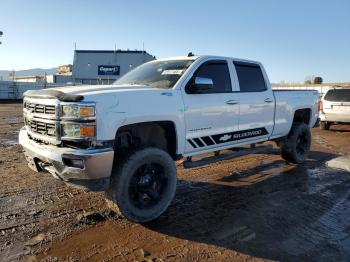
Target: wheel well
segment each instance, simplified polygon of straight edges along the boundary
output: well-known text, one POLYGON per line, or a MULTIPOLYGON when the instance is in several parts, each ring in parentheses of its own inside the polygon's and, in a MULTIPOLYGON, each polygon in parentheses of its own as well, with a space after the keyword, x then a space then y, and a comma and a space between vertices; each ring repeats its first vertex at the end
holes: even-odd
POLYGON ((153 122, 147 122, 132 124, 120 127, 117 131, 116 135, 115 144, 115 149, 127 149, 127 150, 139 147, 151 146, 155 147, 160 148, 166 151, 175 159, 177 158, 176 152, 177 146, 176 130, 173 122, 169 121, 157 121, 153 122))
POLYGON ((311 117, 311 110, 306 108, 304 109, 300 109, 296 110, 294 114, 293 123, 300 122, 304 123, 308 125, 309 125, 311 117))

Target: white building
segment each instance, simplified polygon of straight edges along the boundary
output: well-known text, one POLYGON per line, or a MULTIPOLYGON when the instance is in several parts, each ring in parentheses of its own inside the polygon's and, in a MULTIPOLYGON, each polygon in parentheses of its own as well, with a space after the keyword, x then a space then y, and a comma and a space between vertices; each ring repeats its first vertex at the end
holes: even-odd
POLYGON ((85 84, 110 84, 123 75, 135 67, 144 63, 155 59, 156 58, 145 51, 117 50, 75 50, 73 64, 72 78, 73 82, 85 84))
POLYGON ((43 76, 15 76, 14 79, 14 81, 18 82, 22 82, 33 83, 43 82, 45 81, 45 77, 43 76))
POLYGON ((46 83, 50 83, 61 84, 71 83, 73 82, 72 75, 70 74, 55 74, 53 75, 46 75, 46 83))

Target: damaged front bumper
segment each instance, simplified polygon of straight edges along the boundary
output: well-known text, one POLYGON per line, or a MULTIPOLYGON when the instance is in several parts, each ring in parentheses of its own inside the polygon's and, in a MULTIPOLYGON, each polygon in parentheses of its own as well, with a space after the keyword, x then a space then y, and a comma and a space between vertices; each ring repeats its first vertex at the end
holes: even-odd
POLYGON ((21 128, 19 135, 19 142, 22 146, 30 168, 37 172, 45 170, 52 174, 55 177, 74 184, 90 188, 92 183, 96 182, 109 180, 112 171, 114 155, 114 151, 112 148, 90 149, 85 150, 59 147, 51 145, 39 144, 30 139, 27 134, 26 128, 21 128))

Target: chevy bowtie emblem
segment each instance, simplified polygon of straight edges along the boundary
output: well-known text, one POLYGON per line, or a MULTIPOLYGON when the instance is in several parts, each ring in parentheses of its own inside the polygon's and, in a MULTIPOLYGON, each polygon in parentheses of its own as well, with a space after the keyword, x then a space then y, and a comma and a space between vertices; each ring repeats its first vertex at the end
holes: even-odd
POLYGON ((223 141, 224 142, 232 138, 232 135, 229 135, 225 134, 224 136, 220 137, 219 141, 223 141))

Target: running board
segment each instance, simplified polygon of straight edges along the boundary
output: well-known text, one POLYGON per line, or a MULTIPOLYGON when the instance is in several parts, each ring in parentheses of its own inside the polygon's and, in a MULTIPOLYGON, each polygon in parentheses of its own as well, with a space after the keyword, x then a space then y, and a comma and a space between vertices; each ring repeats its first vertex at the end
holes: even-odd
POLYGON ((213 163, 220 161, 227 160, 251 154, 259 153, 267 151, 272 150, 273 146, 271 145, 266 145, 268 146, 253 147, 249 149, 243 149, 237 152, 226 154, 221 154, 215 153, 215 155, 211 157, 202 158, 202 159, 196 161, 192 161, 191 158, 187 158, 190 160, 186 160, 183 164, 184 168, 187 169, 194 168, 213 163))

